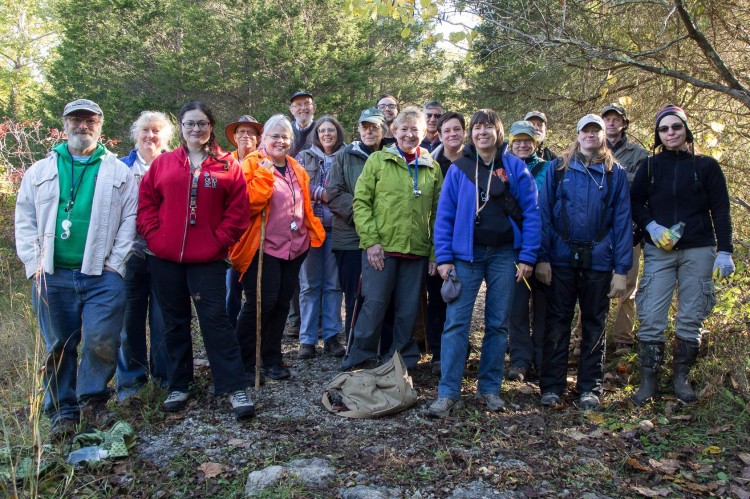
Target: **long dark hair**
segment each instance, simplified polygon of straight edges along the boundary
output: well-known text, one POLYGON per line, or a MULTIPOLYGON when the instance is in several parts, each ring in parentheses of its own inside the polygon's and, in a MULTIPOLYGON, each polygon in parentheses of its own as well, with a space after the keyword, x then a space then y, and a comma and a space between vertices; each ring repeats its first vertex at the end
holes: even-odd
POLYGON ((333 147, 333 151, 334 153, 339 150, 344 143, 344 133, 343 129, 337 120, 333 117, 329 115, 324 115, 316 121, 312 131, 308 136, 311 143, 325 153, 324 149, 320 140, 318 133, 318 129, 326 122, 331 123, 335 128, 337 132, 337 137, 333 147))
POLYGON ((178 113, 178 122, 180 129, 179 139, 182 146, 185 147, 187 146, 182 133, 182 121, 185 114, 190 111, 197 110, 206 115, 211 126, 211 130, 209 140, 203 146, 203 152, 224 164, 224 168, 227 169, 229 164, 226 160, 219 159, 218 155, 220 154, 221 150, 216 139, 215 131, 216 125, 216 121, 214 115, 204 102, 195 100, 187 103, 182 106, 178 113))

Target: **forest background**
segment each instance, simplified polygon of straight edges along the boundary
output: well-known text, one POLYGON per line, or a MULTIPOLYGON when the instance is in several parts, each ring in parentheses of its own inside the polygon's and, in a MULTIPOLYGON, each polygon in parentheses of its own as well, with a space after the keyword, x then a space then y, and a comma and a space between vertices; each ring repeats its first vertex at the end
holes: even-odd
POLYGON ((730 186, 737 272, 731 279, 716 282, 719 303, 708 323, 702 365, 695 377, 704 399, 732 401, 747 428, 750 403, 750 276, 747 265, 750 242, 750 221, 748 153, 750 149, 750 3, 744 0, 423 0, 256 0, 5 0, 0 6, 0 173, 2 286, 11 291, 0 296, 2 355, 0 378, 8 400, 24 399, 10 380, 33 374, 39 351, 27 345, 35 327, 27 309, 17 310, 29 298, 12 247, 12 216, 15 193, 24 171, 60 140, 61 110, 66 102, 83 97, 99 102, 105 114, 104 132, 108 147, 122 156, 130 150, 129 127, 142 109, 162 110, 173 116, 185 101, 204 100, 217 114, 219 141, 228 148, 222 126, 246 113, 263 121, 277 112, 288 112, 288 97, 300 88, 314 94, 318 117, 329 113, 340 120, 352 141, 360 110, 372 106, 383 91, 396 95, 401 102, 420 105, 429 100, 442 101, 444 108, 470 114, 481 106, 497 109, 506 127, 534 108, 545 111, 549 119, 549 146, 561 153, 575 138, 575 122, 583 115, 615 101, 629 109, 629 137, 651 149, 656 111, 671 102, 686 109, 699 151, 719 159, 730 186), (440 35, 449 24, 453 33, 440 35))

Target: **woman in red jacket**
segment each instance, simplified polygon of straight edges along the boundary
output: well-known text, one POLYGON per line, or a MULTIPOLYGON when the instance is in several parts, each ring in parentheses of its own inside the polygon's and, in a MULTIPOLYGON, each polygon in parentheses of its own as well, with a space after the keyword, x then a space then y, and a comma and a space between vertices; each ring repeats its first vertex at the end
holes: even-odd
POLYGON ((169 394, 163 405, 165 411, 178 411, 186 405, 193 380, 193 364, 191 330, 191 297, 196 309, 213 377, 215 395, 229 394, 229 400, 238 419, 254 416, 254 407, 245 390, 245 382, 239 346, 226 313, 224 304, 227 249, 241 237, 248 225, 249 206, 241 171, 237 162, 232 156, 219 148, 214 134, 215 122, 213 114, 202 102, 194 101, 183 106, 178 113, 181 147, 158 156, 141 182, 137 227, 147 242, 149 269, 155 281, 157 296, 163 312, 168 363, 169 394))

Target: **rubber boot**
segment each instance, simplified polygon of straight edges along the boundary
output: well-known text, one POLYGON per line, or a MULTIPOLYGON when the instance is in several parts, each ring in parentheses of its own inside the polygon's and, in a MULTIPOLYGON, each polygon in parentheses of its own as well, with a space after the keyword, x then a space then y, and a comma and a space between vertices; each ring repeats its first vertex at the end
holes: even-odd
POLYGON ((697 401, 697 397, 688 379, 689 372, 696 361, 699 351, 699 344, 696 342, 689 342, 676 337, 674 348, 673 382, 674 392, 677 398, 682 402, 689 403, 697 401))
POLYGON ((663 360, 664 347, 664 343, 654 343, 638 342, 638 353, 640 364, 640 368, 641 382, 638 391, 633 395, 632 400, 636 405, 641 406, 656 395, 658 387, 658 372, 663 360))

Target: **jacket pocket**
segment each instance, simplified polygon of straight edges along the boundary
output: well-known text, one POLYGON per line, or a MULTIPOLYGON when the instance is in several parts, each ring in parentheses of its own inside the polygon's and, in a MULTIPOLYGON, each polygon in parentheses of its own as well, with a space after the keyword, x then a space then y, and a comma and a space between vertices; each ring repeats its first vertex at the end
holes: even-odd
POLYGON ((651 285, 653 278, 653 274, 644 274, 640 280, 638 286, 638 290, 636 294, 636 307, 638 311, 646 311, 649 303, 649 293, 651 285))

